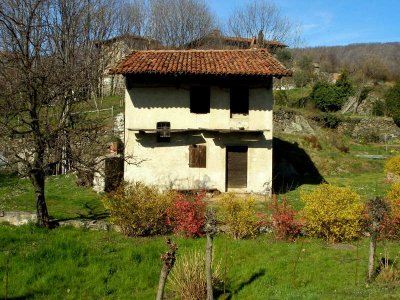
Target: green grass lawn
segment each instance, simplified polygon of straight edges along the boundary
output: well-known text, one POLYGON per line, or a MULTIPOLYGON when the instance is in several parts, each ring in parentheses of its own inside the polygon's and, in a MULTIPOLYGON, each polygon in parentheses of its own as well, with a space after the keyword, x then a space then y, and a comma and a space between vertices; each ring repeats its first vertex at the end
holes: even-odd
MULTIPOLYGON (((141 238, 127 238, 115 232, 105 232, 87 231, 69 228, 61 228, 50 230, 29 226, 15 227, 2 225, 0 240, 0 298, 5 297, 6 265, 8 260, 8 285, 7 296, 12 299, 154 299, 161 267, 160 254, 166 250, 165 237, 141 238)), ((319 240, 311 239, 301 239, 294 243, 279 241, 265 235, 255 239, 236 241, 221 235, 216 237, 214 247, 215 262, 219 262, 224 281, 226 296, 237 299, 395 299, 400 297, 400 289, 395 285, 366 284, 365 279, 367 265, 368 243, 367 239, 349 244, 329 245, 319 240)), ((205 247, 205 239, 187 239, 172 237, 179 246, 177 260, 182 255, 196 249, 202 251, 205 247)), ((400 251, 399 243, 387 243, 378 249, 378 255, 383 255, 385 248, 392 259, 397 259, 400 251)))
MULTIPOLYGON (((75 174, 68 174, 61 176, 50 176, 46 178, 46 183, 45 187, 46 199, 50 216, 56 219, 91 218, 101 218, 107 216, 106 211, 102 203, 102 196, 97 194, 89 188, 79 187, 75 184, 75 174)), ((36 211, 35 204, 33 187, 28 179, 23 179, 19 178, 15 175, 6 173, 0 173, 0 210, 9 210, 13 211, 18 210, 32 212, 36 211)))

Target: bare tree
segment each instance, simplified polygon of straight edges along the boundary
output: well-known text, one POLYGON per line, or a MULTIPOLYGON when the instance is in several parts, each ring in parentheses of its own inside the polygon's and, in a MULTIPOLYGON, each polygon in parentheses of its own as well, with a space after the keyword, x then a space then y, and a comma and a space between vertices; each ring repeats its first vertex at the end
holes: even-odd
POLYGON ((214 25, 214 18, 209 8, 204 1, 200 0, 150 0, 150 16, 149 31, 151 36, 157 40, 161 41, 165 46, 177 48, 182 47, 189 42, 202 37, 211 31, 214 25))
POLYGON ((3 0, 0 4, 0 48, 2 52, 0 58, 0 139, 8 145, 9 151, 12 155, 8 156, 9 162, 18 164, 20 172, 29 177, 34 188, 38 221, 39 226, 49 226, 49 217, 45 197, 45 177, 50 167, 60 163, 64 167, 82 166, 86 164, 85 160, 93 162, 93 157, 101 152, 101 144, 100 140, 103 124, 93 119, 88 119, 78 113, 82 108, 82 102, 89 100, 96 91, 98 76, 98 53, 94 41, 107 37, 110 29, 106 27, 111 13, 106 0, 93 1, 69 0, 3 0))
POLYGON ((118 35, 132 34, 134 35, 143 36, 148 34, 148 22, 149 18, 148 9, 148 2, 145 0, 133 0, 129 1, 123 0, 118 2, 117 14, 116 15, 117 21, 117 25, 116 29, 118 35))
POLYGON ((249 37, 257 36, 261 31, 264 35, 264 38, 268 40, 275 40, 291 44, 297 44, 299 41, 299 27, 288 19, 287 17, 283 16, 279 8, 274 3, 264 0, 255 0, 242 7, 236 8, 228 20, 228 30, 233 36, 249 37))

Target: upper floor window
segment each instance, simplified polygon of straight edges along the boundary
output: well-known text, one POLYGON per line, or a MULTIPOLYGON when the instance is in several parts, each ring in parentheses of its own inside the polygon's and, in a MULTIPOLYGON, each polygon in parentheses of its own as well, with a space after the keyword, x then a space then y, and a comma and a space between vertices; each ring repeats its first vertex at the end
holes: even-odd
POLYGON ((247 115, 248 115, 249 111, 249 89, 246 87, 235 87, 230 89, 230 107, 231 117, 236 114, 247 115))
POLYGON ((170 142, 171 135, 170 134, 170 128, 171 130, 170 122, 157 122, 157 142, 170 142))
POLYGON ((200 86, 196 86, 198 87, 191 87, 190 90, 190 112, 193 113, 203 114, 211 112, 210 111, 210 87, 200 86))

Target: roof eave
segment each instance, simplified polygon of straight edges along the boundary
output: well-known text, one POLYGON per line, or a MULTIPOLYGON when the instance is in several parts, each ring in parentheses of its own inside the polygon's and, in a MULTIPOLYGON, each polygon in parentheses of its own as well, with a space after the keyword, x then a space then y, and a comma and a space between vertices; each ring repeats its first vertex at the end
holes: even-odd
POLYGON ((201 77, 212 76, 222 77, 226 76, 231 77, 241 77, 239 76, 248 77, 279 77, 292 76, 292 72, 290 71, 279 73, 264 74, 256 73, 251 73, 253 74, 247 73, 203 73, 181 72, 173 72, 169 73, 165 72, 134 72, 120 71, 116 69, 112 69, 108 74, 115 75, 122 75, 126 76, 126 75, 149 76, 155 75, 160 76, 197 76, 201 77))

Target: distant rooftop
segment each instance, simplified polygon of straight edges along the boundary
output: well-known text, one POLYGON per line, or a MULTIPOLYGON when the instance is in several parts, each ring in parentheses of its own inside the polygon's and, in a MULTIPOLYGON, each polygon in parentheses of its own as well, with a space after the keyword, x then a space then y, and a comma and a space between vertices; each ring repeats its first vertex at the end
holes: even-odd
POLYGON ((201 38, 194 40, 186 45, 185 48, 192 49, 201 47, 206 46, 211 46, 221 44, 224 46, 237 48, 244 49, 248 49, 254 46, 270 49, 283 48, 288 47, 287 45, 275 40, 264 40, 262 36, 255 36, 251 38, 237 37, 224 36, 219 30, 213 30, 213 31, 201 38))
POLYGON ((123 41, 129 41, 140 42, 158 45, 161 45, 161 43, 153 38, 142 36, 130 34, 124 34, 105 40, 99 41, 95 44, 100 45, 108 45, 112 44, 116 42, 123 41))

